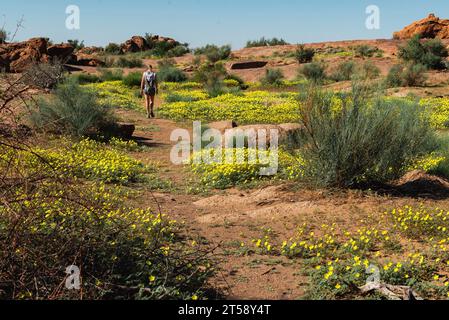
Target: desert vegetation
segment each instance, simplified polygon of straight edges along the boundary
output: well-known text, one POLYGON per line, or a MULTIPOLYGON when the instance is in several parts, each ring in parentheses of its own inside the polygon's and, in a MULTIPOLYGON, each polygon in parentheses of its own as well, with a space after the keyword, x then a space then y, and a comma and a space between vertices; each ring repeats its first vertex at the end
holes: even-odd
MULTIPOLYGON (((248 41, 246 48, 233 51, 232 46, 210 44, 194 49, 173 39, 148 34, 120 43, 110 43, 104 48, 89 48, 81 40, 70 40, 70 54, 63 59, 47 56, 19 71, 1 73, 0 99, 0 299, 161 299, 190 300, 224 298, 297 299, 387 299, 385 291, 364 289, 368 276, 378 274, 382 285, 393 290, 406 290, 406 297, 445 299, 449 296, 448 216, 449 208, 449 86, 447 41, 412 37, 402 40, 349 41, 293 45, 277 38, 248 41), (236 132, 231 140, 220 140, 221 149, 212 148, 207 135, 198 143, 186 141, 193 149, 177 165, 170 160, 176 150, 176 131, 192 133, 192 125, 201 122, 199 132, 236 132), (147 119, 140 88, 143 72, 150 64, 156 69, 159 83, 154 119, 147 119), (65 290, 66 267, 81 266, 83 291, 65 290), (265 148, 242 134, 243 130, 276 130, 279 140, 267 135, 265 148), (260 174, 275 162, 277 168, 271 175, 260 174)), ((48 53, 50 42, 38 40, 48 53)), ((8 37, 0 32, 0 44, 8 37)))
POLYGON ((213 274, 208 249, 199 251, 194 239, 189 240, 182 233, 182 225, 156 210, 133 207, 130 201, 138 195, 133 189, 138 184, 150 190, 168 188, 169 183, 158 177, 157 163, 144 164, 126 153, 141 149, 135 142, 112 138, 100 143, 104 136, 103 128, 114 124, 115 120, 109 105, 100 102, 95 92, 88 87, 81 87, 74 79, 62 80, 50 97, 44 97, 35 103, 26 96, 28 82, 21 77, 14 81, 10 75, 3 75, 2 79, 7 86, 3 89, 0 114, 3 123, 9 123, 8 131, 2 131, 0 165, 2 172, 0 218, 1 231, 0 240, 2 260, 0 294, 1 299, 195 299, 202 298, 207 279, 213 274), (63 273, 69 264, 84 266, 82 297, 61 287, 61 279, 55 275, 63 273), (14 117, 26 102, 34 129, 38 129, 33 135, 15 122, 14 117), (43 142, 36 145, 36 138, 43 142), (98 267, 99 261, 104 267, 98 267))

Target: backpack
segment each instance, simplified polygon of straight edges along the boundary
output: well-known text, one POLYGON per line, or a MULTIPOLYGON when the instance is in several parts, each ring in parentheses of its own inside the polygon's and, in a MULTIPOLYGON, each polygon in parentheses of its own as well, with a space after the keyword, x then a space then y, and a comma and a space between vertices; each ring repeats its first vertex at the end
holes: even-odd
POLYGON ((156 86, 156 74, 153 72, 146 72, 145 76, 146 86, 149 88, 155 88, 156 86))

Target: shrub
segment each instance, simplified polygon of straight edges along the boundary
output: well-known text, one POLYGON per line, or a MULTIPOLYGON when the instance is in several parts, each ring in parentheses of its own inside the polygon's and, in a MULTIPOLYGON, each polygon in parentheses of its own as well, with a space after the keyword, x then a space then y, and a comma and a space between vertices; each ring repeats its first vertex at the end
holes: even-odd
POLYGON ((147 53, 148 55, 157 57, 161 58, 168 57, 176 57, 181 56, 189 52, 190 52, 189 46, 190 45, 186 43, 182 44, 178 42, 159 41, 155 39, 152 34, 146 33, 145 35, 145 39, 150 49, 147 53))
POLYGON ((70 80, 65 83, 57 87, 54 97, 48 99, 42 98, 39 101, 36 108, 32 110, 31 119, 35 127, 44 131, 68 134, 76 137, 80 137, 89 134, 99 133, 102 129, 112 125, 115 121, 109 108, 98 103, 96 94, 82 87, 75 80, 70 80))
POLYGON ((379 68, 371 62, 366 62, 360 66, 360 70, 358 71, 358 75, 363 79, 365 80, 374 79, 378 78, 381 72, 379 68))
POLYGON ((123 71, 119 69, 113 70, 101 69, 100 72, 100 79, 105 82, 108 81, 118 81, 123 79, 123 71))
POLYGON ((171 61, 166 60, 160 62, 159 65, 158 77, 159 81, 164 82, 183 82, 187 80, 187 75, 181 70, 176 67, 171 61))
POLYGON ((233 80, 237 82, 238 83, 238 87, 242 90, 246 90, 249 87, 242 78, 235 74, 227 74, 225 77, 225 81, 228 80, 233 80))
POLYGON ((6 30, 2 28, 0 30, 0 44, 4 44, 7 40, 8 38, 8 34, 6 30))
POLYGON ((190 48, 189 50, 188 46, 183 45, 179 45, 169 50, 166 55, 168 57, 180 57, 185 55, 186 54, 190 53, 190 48))
POLYGON ((115 60, 113 64, 114 67, 123 68, 142 68, 143 66, 143 64, 142 59, 135 57, 126 57, 122 56, 115 60))
POLYGON ((380 51, 377 47, 373 47, 368 45, 359 45, 354 48, 355 56, 358 57, 366 58, 367 57, 372 57, 377 53, 380 51))
POLYGON ((67 42, 74 47, 75 51, 82 49, 85 47, 84 42, 85 41, 80 41, 77 39, 73 39, 75 40, 68 40, 67 42))
POLYGON ((211 76, 207 81, 204 86, 206 91, 211 98, 217 97, 226 93, 227 93, 226 87, 223 81, 220 77, 217 77, 211 76))
POLYGON ((113 55, 117 55, 121 53, 121 49, 120 45, 119 45, 115 43, 109 43, 105 48, 105 52, 113 55))
POLYGON ((386 79, 386 83, 387 87, 398 87, 402 86, 403 82, 402 75, 404 69, 404 65, 394 65, 390 70, 388 74, 386 79))
POLYGON ((315 55, 315 50, 312 48, 307 48, 303 45, 299 45, 294 54, 295 58, 300 64, 312 62, 313 59, 315 55))
POLYGON ((206 91, 209 93, 210 97, 216 97, 222 94, 226 93, 226 87, 224 84, 224 80, 228 74, 223 64, 219 62, 215 63, 206 62, 199 67, 196 71, 194 75, 194 80, 203 84, 206 91))
POLYGON ((206 45, 205 47, 199 48, 194 51, 195 55, 205 55, 210 62, 215 63, 221 60, 225 60, 228 59, 231 53, 231 46, 227 45, 219 47, 215 45, 206 45))
POLYGON ((123 84, 124 84, 128 87, 140 87, 142 78, 142 73, 138 72, 132 72, 127 75, 123 77, 123 84))
POLYGON ((282 85, 282 80, 285 78, 284 75, 280 69, 267 69, 266 72, 265 76, 261 79, 261 83, 264 85, 271 85, 278 86, 282 85))
POLYGON ((39 63, 31 65, 23 74, 23 80, 26 84, 36 88, 43 89, 52 89, 64 80, 65 76, 65 71, 62 63, 58 61, 47 63, 39 63))
POLYGON ((312 62, 314 63, 307 64, 300 68, 299 73, 305 77, 307 79, 315 83, 320 84, 327 78, 324 65, 320 63, 312 62))
POLYGON ((405 46, 399 48, 399 57, 405 61, 423 65, 430 69, 442 69, 446 68, 445 61, 449 54, 447 49, 442 42, 438 39, 434 39, 422 42, 421 41, 419 36, 415 36, 407 42, 405 46))
POLYGON ((338 82, 341 81, 346 81, 351 80, 352 76, 355 74, 357 67, 356 69, 356 64, 352 61, 346 61, 339 64, 333 73, 330 77, 333 80, 338 82))
POLYGON ((257 47, 271 46, 288 45, 288 43, 283 39, 279 39, 275 37, 271 39, 267 39, 264 37, 260 38, 262 39, 252 41, 248 41, 246 45, 246 48, 257 47))
POLYGON ((80 74, 76 74, 74 77, 80 85, 82 85, 92 83, 97 83, 101 81, 100 77, 96 75, 92 74, 82 73, 78 73, 80 74))
POLYGON ((156 42, 153 48, 149 51, 150 55, 161 58, 166 57, 170 51, 171 50, 174 48, 173 44, 171 44, 167 42, 156 42))
POLYGON ((348 187, 363 183, 367 184, 384 183, 400 176, 403 172, 405 166, 417 157, 428 154, 436 148, 435 136, 421 107, 415 102, 396 100, 376 99, 368 100, 355 88, 351 95, 341 96, 319 92, 312 88, 307 95, 302 97, 301 112, 301 117, 305 130, 302 153, 306 163, 307 173, 318 185, 341 187, 348 187))
POLYGON ((427 69, 424 65, 418 64, 408 64, 407 66, 401 65, 396 65, 391 68, 388 75, 386 79, 386 83, 388 87, 403 87, 422 86, 425 84, 426 78, 425 73, 427 69))

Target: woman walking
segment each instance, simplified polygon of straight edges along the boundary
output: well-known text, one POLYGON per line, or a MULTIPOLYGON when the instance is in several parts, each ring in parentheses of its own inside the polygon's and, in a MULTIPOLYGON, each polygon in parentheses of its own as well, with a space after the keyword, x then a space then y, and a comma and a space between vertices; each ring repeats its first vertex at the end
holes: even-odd
POLYGON ((147 117, 150 118, 155 117, 154 112, 154 107, 155 97, 158 92, 158 85, 157 74, 153 70, 152 65, 149 65, 147 70, 143 74, 141 84, 141 95, 145 95, 145 104, 147 112, 147 117))

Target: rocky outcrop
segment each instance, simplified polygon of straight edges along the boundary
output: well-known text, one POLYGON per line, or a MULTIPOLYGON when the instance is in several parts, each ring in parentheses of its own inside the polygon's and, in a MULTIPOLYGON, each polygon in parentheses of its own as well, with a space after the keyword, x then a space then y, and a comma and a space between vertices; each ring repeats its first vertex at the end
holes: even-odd
POLYGON ((124 54, 129 53, 140 52, 150 50, 154 48, 158 43, 166 43, 170 47, 175 47, 180 43, 171 38, 155 35, 151 35, 147 39, 141 36, 134 36, 130 39, 121 45, 121 52, 124 54))
POLYGON ((49 45, 47 39, 43 38, 33 38, 27 41, 16 43, 8 43, 0 44, 0 66, 4 71, 19 73, 24 71, 31 65, 37 63, 45 63, 54 60, 65 62, 71 55, 74 49, 71 45, 67 44, 53 45, 49 45))
POLYGON ((433 14, 430 14, 427 18, 417 21, 406 27, 401 31, 394 33, 393 38, 401 40, 409 39, 416 35, 419 35, 423 38, 432 38, 449 39, 449 20, 440 19, 433 14))
POLYGON ((74 54, 68 62, 68 64, 79 66, 100 67, 104 66, 105 65, 104 61, 98 58, 97 55, 93 54, 86 54, 78 52, 78 53, 74 54))
POLYGON ((73 54, 72 53, 71 59, 67 62, 69 64, 77 66, 100 67, 105 65, 103 59, 98 55, 104 52, 104 49, 100 47, 96 47, 85 47, 78 50, 73 54))
MULTIPOLYGON (((70 65, 95 67, 104 66, 104 61, 97 55, 105 50, 99 47, 86 47, 74 53, 74 47, 69 44, 49 44, 47 38, 33 38, 27 41, 14 43, 6 43, 0 44, 0 69, 8 72, 19 73, 23 72, 30 66, 37 63, 45 63, 56 60, 70 65)), ((159 43, 166 43, 169 48, 180 44, 173 39, 154 35, 146 38, 139 36, 135 36, 121 45, 122 53, 138 52, 152 49, 159 43)))
POLYGON ((150 46, 150 49, 154 47, 155 44, 160 43, 167 43, 168 45, 175 46, 179 44, 179 42, 171 38, 157 35, 152 35, 149 37, 149 41, 148 45, 150 46))
POLYGON ((122 53, 129 53, 146 51, 150 49, 150 48, 147 42, 144 37, 138 36, 133 36, 132 38, 121 45, 121 49, 122 53))
POLYGON ((47 54, 52 57, 54 57, 65 60, 66 58, 70 57, 74 50, 73 46, 69 44, 61 44, 57 45, 52 45, 47 48, 47 54))

